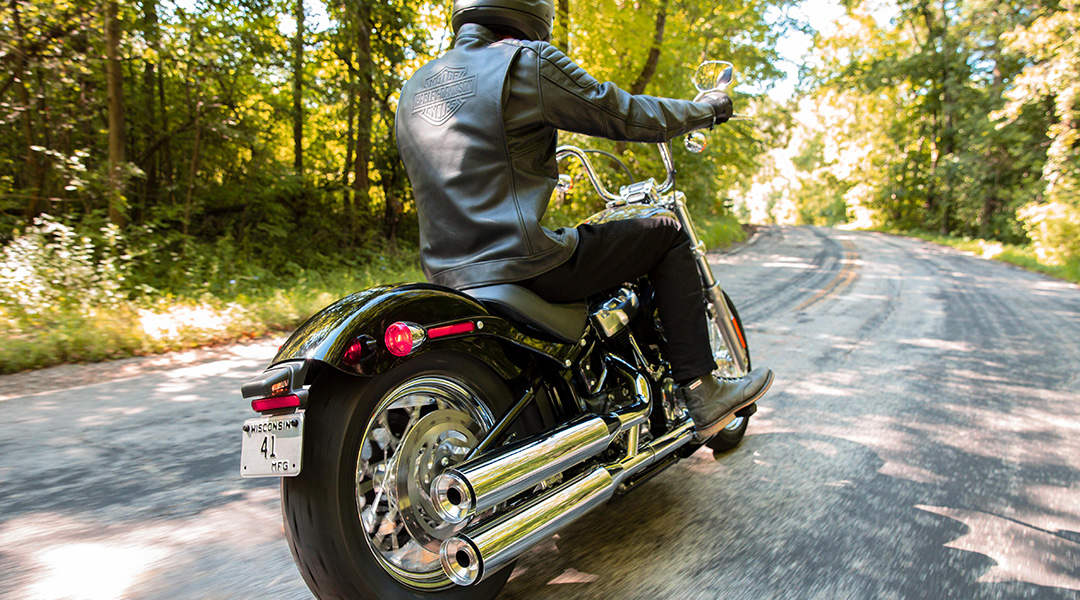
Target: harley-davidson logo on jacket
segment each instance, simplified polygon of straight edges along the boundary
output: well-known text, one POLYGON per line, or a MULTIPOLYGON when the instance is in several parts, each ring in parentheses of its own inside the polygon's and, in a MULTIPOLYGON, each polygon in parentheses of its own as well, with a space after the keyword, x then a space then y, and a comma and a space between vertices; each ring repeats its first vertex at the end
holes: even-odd
POLYGON ((455 67, 447 67, 425 80, 424 85, 416 94, 413 100, 413 114, 417 114, 433 125, 439 126, 447 122, 464 104, 466 99, 474 95, 476 91, 476 76, 467 77, 467 68, 455 67))

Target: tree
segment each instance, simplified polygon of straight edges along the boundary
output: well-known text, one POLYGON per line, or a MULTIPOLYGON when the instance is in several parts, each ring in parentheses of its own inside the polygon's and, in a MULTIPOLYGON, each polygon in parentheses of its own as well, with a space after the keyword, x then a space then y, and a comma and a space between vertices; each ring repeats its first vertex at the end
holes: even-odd
POLYGON ((1080 1, 1065 0, 1055 9, 1046 9, 1029 25, 1018 27, 1005 38, 1010 49, 1029 59, 1007 94, 1009 104, 998 114, 1006 119, 1003 123, 1004 129, 1015 129, 1024 122, 1025 113, 1033 109, 1047 111, 1049 124, 1046 134, 1050 141, 1043 173, 1045 201, 1036 200, 1023 206, 1020 216, 1032 237, 1039 255, 1049 262, 1059 264, 1080 259, 1080 1))
POLYGON ((997 129, 992 114, 1003 106, 1002 92, 1019 70, 1020 56, 999 44, 1000 34, 1029 18, 1006 0, 902 1, 891 23, 879 23, 863 3, 855 2, 835 34, 817 37, 818 63, 810 73, 813 100, 850 117, 829 125, 843 137, 838 145, 863 154, 850 176, 859 185, 847 197, 875 210, 882 224, 903 229, 922 228, 945 234, 984 235, 1015 243, 1024 237, 1016 224, 1015 209, 1033 192, 1030 175, 1041 167, 1040 137, 1037 115, 1010 133, 997 129))
POLYGON ((293 112, 294 169, 297 175, 303 176, 303 133, 304 123, 303 100, 304 40, 304 26, 305 14, 303 0, 295 0, 294 13, 296 29, 293 39, 293 112))
POLYGON ((124 226, 127 220, 124 191, 125 131, 123 83, 123 75, 119 52, 120 39, 122 32, 118 14, 119 10, 117 0, 107 0, 105 18, 107 60, 106 64, 108 97, 108 142, 109 180, 108 210, 110 222, 118 226, 124 226))

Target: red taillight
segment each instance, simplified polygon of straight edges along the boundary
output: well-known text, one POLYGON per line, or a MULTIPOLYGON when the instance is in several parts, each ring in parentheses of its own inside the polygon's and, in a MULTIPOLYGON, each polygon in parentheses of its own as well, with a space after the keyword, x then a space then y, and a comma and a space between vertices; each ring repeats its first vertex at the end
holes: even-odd
POLYGON ((390 353, 396 356, 401 357, 406 356, 419 346, 425 340, 425 331, 419 326, 411 323, 401 322, 395 322, 386 329, 384 337, 385 346, 390 353))
POLYGON ((473 332, 476 328, 474 322, 464 322, 456 324, 443 326, 432 328, 427 331, 428 338, 437 338, 452 335, 473 332))
POLYGON ((373 340, 366 336, 363 336, 355 338, 343 356, 343 362, 351 366, 356 366, 366 358, 368 346, 373 340))
POLYGON ((286 408, 294 408, 300 406, 300 401, 298 395, 290 395, 286 396, 274 397, 253 400, 251 404, 253 409, 257 412, 262 412, 286 408))

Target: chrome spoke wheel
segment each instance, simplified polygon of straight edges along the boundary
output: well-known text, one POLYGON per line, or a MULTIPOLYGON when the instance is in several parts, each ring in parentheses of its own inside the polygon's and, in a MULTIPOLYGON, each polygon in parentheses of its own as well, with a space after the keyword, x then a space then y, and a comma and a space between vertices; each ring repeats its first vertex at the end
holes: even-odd
POLYGON ((449 377, 431 376, 407 381, 387 394, 375 410, 362 437, 356 470, 356 507, 365 538, 381 567, 397 580, 411 587, 428 590, 439 589, 452 585, 443 572, 438 553, 441 542, 464 527, 443 522, 433 508, 428 492, 432 480, 440 473, 461 461, 493 425, 492 416, 472 391, 449 377))

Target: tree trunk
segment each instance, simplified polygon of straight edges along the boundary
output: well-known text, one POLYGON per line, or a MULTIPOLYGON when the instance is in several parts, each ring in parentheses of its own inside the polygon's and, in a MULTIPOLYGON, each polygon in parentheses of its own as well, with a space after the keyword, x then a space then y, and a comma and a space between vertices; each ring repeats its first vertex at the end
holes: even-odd
POLYGON ((22 26, 18 0, 11 0, 10 5, 12 10, 16 39, 15 43, 18 53, 14 66, 13 81, 22 111, 22 131, 25 144, 25 158, 26 170, 25 177, 19 178, 16 172, 16 187, 28 187, 30 199, 26 212, 27 218, 32 218, 40 214, 40 188, 33 187, 36 182, 40 181, 39 171, 44 169, 34 148, 37 144, 35 138, 30 95, 26 87, 27 70, 25 44, 25 31, 22 26))
POLYGON ((296 0, 294 15, 296 22, 296 30, 293 41, 293 72, 294 76, 293 95, 293 127, 294 149, 294 171, 299 176, 303 176, 303 125, 304 117, 302 101, 304 52, 304 21, 305 15, 304 11, 303 0, 296 0))
POLYGON ((119 47, 121 31, 118 15, 118 0, 108 0, 106 4, 106 49, 107 59, 106 64, 108 107, 109 188, 109 219, 114 225, 122 226, 126 224, 126 216, 123 186, 123 165, 125 158, 123 84, 122 67, 119 56, 119 47))
MULTIPOLYGON (((353 187, 355 191, 354 202, 357 210, 367 212, 370 208, 370 199, 369 195, 370 181, 368 166, 371 150, 372 106, 374 102, 373 91, 373 62, 371 51, 372 16, 370 7, 365 0, 358 3, 356 28, 357 70, 356 102, 357 118, 353 187)), ((355 223, 349 223, 350 228, 355 227, 355 223)))
POLYGON ((638 77, 629 89, 630 93, 637 95, 642 94, 656 72, 663 42, 667 8, 669 0, 662 0, 656 15, 653 40, 645 63, 638 77))
MULTIPOLYGON (((354 162, 355 138, 355 103, 356 73, 350 62, 348 66, 349 80, 348 84, 349 96, 347 106, 347 120, 346 153, 345 161, 343 165, 342 176, 343 187, 342 196, 344 212, 346 223, 346 234, 351 233, 354 221, 352 192, 349 179, 354 162)), ((348 240, 351 244, 351 234, 348 240)))
MULTIPOLYGON (((155 97, 158 90, 156 64, 153 60, 147 60, 143 71, 143 98, 146 123, 148 132, 162 131, 167 132, 167 128, 160 127, 157 121, 155 97)), ((141 166, 146 175, 145 185, 139 219, 145 215, 148 203, 153 204, 157 202, 160 184, 159 179, 160 156, 155 152, 149 152, 141 166)), ((161 53, 159 24, 156 5, 158 0, 143 0, 144 22, 146 39, 150 47, 159 58, 161 53)), ((148 134, 147 143, 152 139, 148 134)))
POLYGON ((193 197, 200 155, 201 133, 201 114, 202 104, 201 100, 197 100, 196 103, 194 140, 187 189, 184 212, 182 231, 184 238, 188 236, 193 201, 193 197))
MULTIPOLYGON (((167 186, 170 204, 175 204, 175 187, 173 184, 176 178, 175 170, 173 160, 171 139, 167 138, 163 145, 163 154, 162 169, 165 185, 167 186)), ((166 132, 170 131, 170 126, 169 111, 167 110, 166 95, 166 77, 157 77, 157 89, 159 106, 162 123, 162 129, 166 132)))

